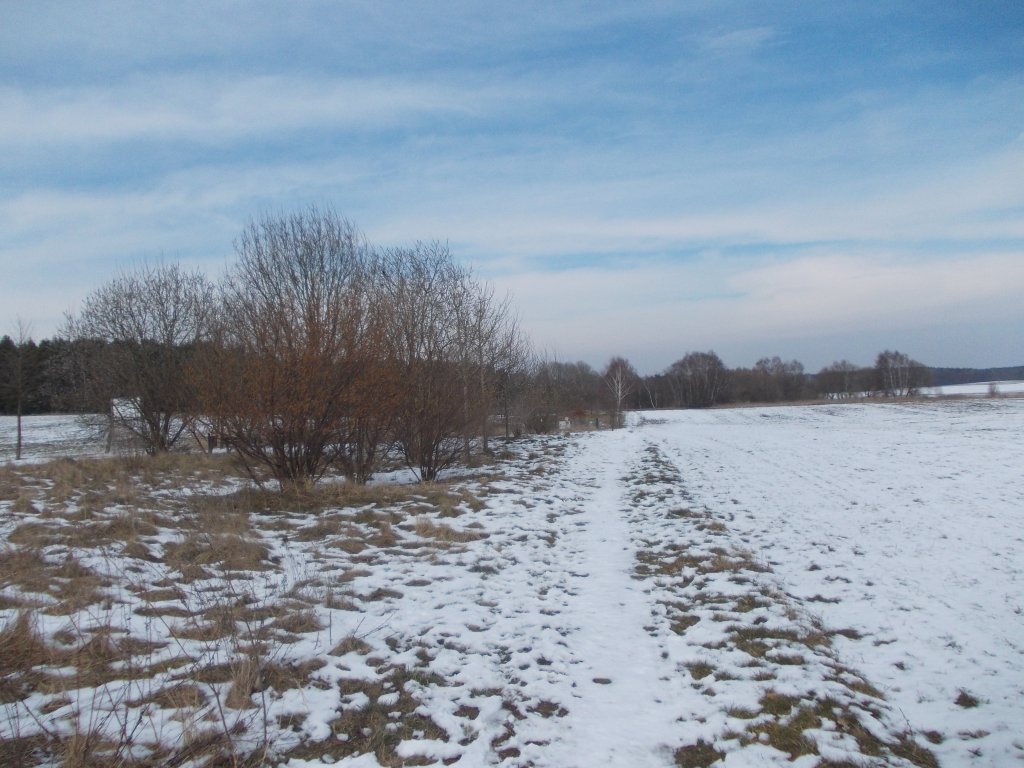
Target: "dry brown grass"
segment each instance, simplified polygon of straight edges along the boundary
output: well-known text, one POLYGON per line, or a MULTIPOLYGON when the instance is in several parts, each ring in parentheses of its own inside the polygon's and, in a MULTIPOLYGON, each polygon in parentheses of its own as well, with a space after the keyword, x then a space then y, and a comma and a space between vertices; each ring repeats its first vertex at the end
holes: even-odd
POLYGON ((293 689, 307 687, 312 684, 314 672, 326 666, 326 662, 321 659, 309 659, 301 662, 293 661, 285 663, 272 660, 263 664, 260 690, 272 689, 278 692, 282 692, 293 689))
POLYGON ((46 609, 47 613, 54 615, 68 615, 91 605, 105 601, 105 596, 100 588, 108 586, 108 582, 93 571, 80 563, 74 555, 68 555, 59 565, 51 566, 47 574, 48 578, 49 593, 57 600, 57 604, 46 609))
POLYGON ((321 631, 324 627, 314 611, 306 609, 286 611, 270 625, 271 628, 292 634, 302 634, 321 631))
POLYGON ((443 544, 464 543, 481 539, 485 536, 479 532, 469 531, 459 531, 444 523, 436 523, 424 516, 420 516, 416 519, 415 532, 419 537, 432 539, 443 544))
POLYGON ((0 501, 10 501, 16 499, 21 492, 25 483, 23 476, 11 463, 0 464, 0 501))
POLYGON ((202 706, 208 701, 208 697, 201 687, 191 682, 178 682, 162 688, 142 698, 129 702, 129 706, 136 707, 146 704, 152 704, 162 709, 175 709, 179 710, 194 709, 202 706))
MULTIPOLYGON (((444 517, 458 516, 467 510, 480 510, 484 505, 481 500, 466 489, 447 483, 430 483, 415 485, 361 485, 345 482, 325 482, 308 489, 281 492, 275 489, 247 488, 230 494, 199 497, 193 502, 199 510, 274 513, 319 512, 330 510, 375 510, 412 504, 422 511, 429 509, 444 517)), ((312 530, 306 529, 302 535, 313 535, 312 530)))
POLYGON ((704 662, 693 662, 686 665, 689 672, 694 680, 700 680, 710 675, 714 672, 714 668, 711 664, 704 662))
POLYGON ((251 709, 257 706, 252 700, 252 696, 259 686, 262 676, 261 663, 259 659, 250 657, 241 659, 232 665, 231 685, 225 698, 225 706, 234 709, 251 709))
POLYGON ((294 537, 297 541, 307 542, 312 541, 324 541, 334 536, 342 535, 353 537, 358 535, 358 529, 350 523, 338 517, 321 517, 313 525, 302 528, 295 532, 294 537))
POLYGON ((771 651, 783 651, 773 654, 771 659, 777 663, 803 664, 803 658, 794 656, 795 660, 787 661, 785 651, 787 645, 799 645, 808 648, 828 647, 831 641, 827 634, 813 629, 775 629, 760 625, 731 626, 728 630, 730 637, 736 648, 756 658, 763 658, 771 651))
POLYGON ((439 517, 455 517, 463 514, 466 508, 472 511, 478 511, 484 508, 485 504, 476 496, 463 487, 457 487, 449 483, 439 483, 435 482, 418 486, 416 494, 417 500, 422 499, 431 508, 437 511, 439 517))
POLYGON ((11 544, 34 549, 42 548, 63 542, 65 533, 61 530, 63 526, 53 523, 45 523, 34 521, 20 523, 8 536, 8 540, 11 544))
POLYGON ((251 528, 249 515, 246 511, 238 509, 217 509, 204 506, 200 506, 194 521, 195 528, 199 532, 207 535, 230 534, 241 536, 247 534, 251 528))
POLYGON ((378 524, 376 533, 364 538, 367 544, 381 548, 385 548, 394 547, 398 542, 398 538, 394 531, 393 527, 389 521, 383 521, 378 524))
POLYGON ((975 708, 981 703, 979 699, 972 695, 964 689, 959 689, 958 695, 955 700, 955 703, 962 708, 975 708))
POLYGON ((884 741, 862 723, 858 712, 842 702, 828 698, 818 699, 812 697, 804 700, 769 689, 760 700, 760 711, 754 714, 770 716, 749 726, 743 741, 765 743, 788 754, 791 760, 807 755, 818 755, 818 750, 814 741, 806 735, 807 731, 820 728, 825 720, 831 721, 840 731, 853 737, 861 753, 871 759, 893 755, 921 768, 938 768, 937 760, 931 752, 917 744, 910 733, 897 734, 892 741, 884 741))
POLYGON ((218 622, 211 622, 197 621, 191 618, 182 624, 172 625, 169 630, 170 636, 178 640, 191 640, 207 642, 222 640, 230 636, 230 630, 218 622))
POLYGON ((256 488, 250 487, 228 494, 197 497, 194 503, 201 509, 212 511, 278 513, 301 512, 319 512, 324 510, 369 507, 389 507, 409 500, 415 486, 363 486, 354 484, 324 482, 308 489, 281 491, 270 488, 256 488))
POLYGON ((373 754, 381 766, 401 766, 419 764, 416 759, 402 758, 397 753, 398 744, 409 739, 430 739, 449 742, 448 733, 429 718, 416 712, 420 704, 405 686, 411 679, 423 685, 439 684, 440 680, 417 671, 399 667, 387 670, 385 675, 376 682, 361 680, 342 680, 340 686, 343 694, 365 693, 370 702, 361 708, 347 707, 340 711, 337 718, 331 722, 332 738, 325 742, 305 742, 287 754, 288 758, 318 759, 329 753, 335 759, 366 753, 373 754), (395 693, 398 699, 393 703, 385 703, 393 700, 395 693))
MULTIPOLYGON (((0 700, 16 700, 33 693, 44 697, 35 712, 63 718, 77 717, 80 698, 117 681, 132 681, 123 701, 107 702, 122 714, 145 704, 180 711, 170 716, 188 724, 181 745, 159 747, 150 757, 143 745, 119 744, 108 723, 66 736, 0 740, 0 765, 44 762, 93 767, 131 764, 146 768, 194 757, 198 764, 242 766, 245 760, 224 758, 234 750, 230 728, 241 722, 251 727, 267 709, 262 692, 326 684, 313 678, 322 661, 281 662, 282 650, 299 635, 322 632, 321 606, 359 611, 343 584, 368 573, 361 569, 310 582, 315 589, 283 594, 259 604, 237 596, 252 572, 279 568, 254 527, 288 531, 287 538, 358 550, 411 544, 430 549, 424 538, 445 546, 482 538, 472 525, 461 530, 440 520, 483 508, 478 496, 451 483, 371 487, 332 482, 300 493, 253 489, 224 494, 202 493, 201 482, 231 477, 231 463, 201 455, 55 461, 18 470, 0 467, 0 499, 16 525, 0 555, 0 587, 12 587, 6 607, 25 601, 25 608, 0 629, 0 700), (146 625, 160 640, 132 638, 120 626, 121 613, 153 617, 146 625), (35 616, 42 613, 68 615, 64 628, 51 636, 41 634, 35 616), (121 608, 109 580, 122 581, 134 596, 121 608), (99 562, 121 569, 120 576, 102 576, 84 565, 99 562), (202 666, 213 652, 220 656, 207 670, 202 666), (105 611, 110 624, 95 628, 105 611), (190 487, 191 494, 167 492, 190 487)), ((368 712, 343 714, 336 727, 365 745, 347 752, 378 751, 387 764, 400 764, 393 747, 403 738, 446 738, 444 732, 414 712, 418 704, 402 685, 418 673, 384 669, 400 696, 397 704, 377 702, 378 688, 368 712), (367 724, 350 730, 346 717, 367 724)), ((334 644, 331 652, 369 654, 371 646, 353 634, 334 644)), ((362 597, 369 601, 398 599, 402 593, 382 588, 362 597)), ((370 663, 383 668, 383 658, 370 663)))
POLYGON ((37 549, 7 549, 0 552, 0 587, 12 585, 19 587, 23 592, 49 596, 57 602, 47 608, 46 612, 55 615, 65 615, 105 599, 100 589, 107 584, 96 573, 82 565, 74 555, 68 555, 58 563, 48 562, 37 549))
POLYGON ((220 481, 241 475, 229 458, 198 453, 173 453, 154 456, 133 456, 77 459, 63 458, 21 468, 16 472, 10 469, 0 470, 0 498, 17 498, 23 494, 35 498, 35 507, 44 504, 60 507, 74 504, 80 519, 88 519, 91 515, 110 507, 134 506, 143 501, 153 506, 159 506, 162 502, 151 494, 153 489, 220 481))
POLYGON ((103 512, 96 514, 90 513, 89 520, 80 520, 69 522, 59 519, 44 522, 32 521, 22 523, 9 536, 10 543, 26 547, 39 548, 57 545, 62 545, 74 550, 104 546, 117 542, 128 544, 136 541, 141 537, 152 536, 158 533, 157 527, 150 521, 154 516, 150 513, 122 513, 110 516, 103 512))
POLYGON ((17 494, 11 506, 11 511, 18 514, 37 514, 41 511, 36 505, 33 495, 27 492, 22 491, 17 494))
POLYGON ((27 611, 19 611, 12 620, 7 623, 0 632, 0 701, 7 702, 18 698, 15 694, 21 687, 21 680, 38 666, 52 663, 60 657, 59 652, 47 645, 38 629, 38 622, 34 615, 27 611))
POLYGON ((165 545, 164 550, 166 565, 176 569, 189 581, 209 575, 204 566, 217 566, 228 571, 249 571, 264 570, 271 566, 268 562, 269 552, 266 546, 260 542, 234 534, 224 534, 204 535, 189 533, 181 541, 165 545))
POLYGON ((0 587, 15 585, 26 591, 33 592, 45 592, 49 582, 44 576, 44 571, 49 567, 47 562, 40 552, 34 549, 9 548, 0 550, 0 587))
POLYGON ((342 656, 349 653, 356 653, 360 655, 368 655, 372 649, 371 646, 362 639, 354 635, 348 635, 335 645, 328 653, 333 656, 342 656))
POLYGON ((674 755, 675 764, 680 768, 706 768, 722 758, 724 754, 718 751, 711 745, 703 741, 698 741, 697 743, 679 748, 674 755))

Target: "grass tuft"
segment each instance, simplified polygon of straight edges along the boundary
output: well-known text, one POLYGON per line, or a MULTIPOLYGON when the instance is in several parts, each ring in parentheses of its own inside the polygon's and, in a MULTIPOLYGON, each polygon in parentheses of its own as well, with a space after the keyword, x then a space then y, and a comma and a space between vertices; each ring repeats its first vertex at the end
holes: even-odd
POLYGON ((695 744, 682 747, 675 752, 674 757, 675 765, 681 768, 707 768, 724 757, 724 753, 718 751, 711 745, 702 740, 695 744))
POLYGON ((981 701, 970 693, 963 689, 959 689, 959 693, 954 703, 963 708, 974 708, 980 705, 981 701))

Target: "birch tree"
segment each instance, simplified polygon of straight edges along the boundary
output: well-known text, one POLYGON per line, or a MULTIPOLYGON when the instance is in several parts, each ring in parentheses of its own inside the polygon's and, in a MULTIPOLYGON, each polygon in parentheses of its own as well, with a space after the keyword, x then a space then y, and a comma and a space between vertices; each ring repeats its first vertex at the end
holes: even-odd
POLYGON ((877 356, 875 365, 876 385, 880 393, 888 397, 905 397, 916 395, 927 382, 928 378, 927 367, 903 353, 893 350, 885 350, 877 356))
POLYGON ((4 399, 10 402, 16 418, 16 429, 15 458, 20 461, 23 450, 23 416, 33 377, 32 367, 35 362, 31 353, 34 346, 31 339, 31 326, 19 316, 16 321, 15 338, 5 336, 0 344, 0 386, 4 391, 4 399))
POLYGON ((613 357, 606 367, 602 377, 610 393, 613 405, 612 426, 617 427, 622 426, 623 420, 623 407, 628 397, 635 391, 639 377, 629 361, 621 357, 613 357))

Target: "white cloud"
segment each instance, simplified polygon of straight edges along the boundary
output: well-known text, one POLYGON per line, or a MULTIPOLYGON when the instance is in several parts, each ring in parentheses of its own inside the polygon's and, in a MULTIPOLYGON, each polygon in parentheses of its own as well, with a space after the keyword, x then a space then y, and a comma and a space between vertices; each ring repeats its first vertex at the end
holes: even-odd
POLYGON ((20 147, 59 142, 79 144, 133 140, 182 140, 214 143, 242 137, 265 136, 289 131, 327 127, 360 130, 394 124, 417 116, 455 114, 468 118, 507 102, 511 93, 483 85, 453 85, 412 79, 366 78, 320 78, 289 76, 213 76, 197 73, 140 77, 104 86, 39 88, 27 89, 9 86, 0 89, 0 110, 5 116, 0 125, 0 144, 20 147))
MULTIPOLYGON (((614 354, 627 354, 646 371, 658 371, 689 350, 714 348, 719 350, 760 348, 763 355, 778 354, 782 340, 865 334, 897 337, 910 331, 953 324, 1010 321, 1019 315, 1019 286, 1024 285, 1024 253, 973 252, 937 261, 890 254, 869 256, 820 253, 789 260, 767 258, 749 259, 738 264, 712 259, 680 264, 668 262, 637 264, 627 269, 584 269, 502 276, 498 285, 512 290, 538 346, 599 363, 614 354)), ((854 354, 839 348, 827 353, 837 357, 854 354)), ((829 361, 806 361, 814 367, 829 361)))
POLYGON ((776 33, 774 28, 770 26, 758 26, 739 29, 708 35, 702 41, 702 47, 707 51, 717 54, 732 55, 749 54, 758 49, 774 37, 776 33))
POLYGON ((464 2, 449 14, 406 3, 316 4, 254 12, 235 27, 223 24, 225 10, 202 3, 132 15, 113 5, 86 16, 74 4, 52 5, 53 18, 22 11, 0 34, 1 111, 0 148, 9 160, 0 195, 0 306, 33 318, 57 296, 80 296, 132 259, 159 254, 220 266, 246 218, 263 210, 291 209, 312 202, 332 204, 383 244, 438 237, 502 285, 512 287, 539 342, 573 356, 647 355, 656 369, 672 351, 871 329, 883 333, 924 323, 1022 317, 1008 287, 1020 287, 1024 217, 1024 145, 1019 138, 1024 90, 1016 73, 944 79, 909 74, 906 83, 838 76, 844 66, 879 72, 847 51, 833 73, 806 73, 799 66, 821 52, 781 14, 658 1, 644 5, 535 3, 492 9, 464 2), (82 77, 70 70, 81 56, 82 77))

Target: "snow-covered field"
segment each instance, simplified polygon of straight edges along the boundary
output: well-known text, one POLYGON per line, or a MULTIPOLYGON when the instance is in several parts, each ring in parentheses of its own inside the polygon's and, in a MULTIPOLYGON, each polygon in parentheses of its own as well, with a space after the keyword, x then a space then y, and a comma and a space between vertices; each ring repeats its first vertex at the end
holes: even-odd
POLYGON ((1018 396, 1024 393, 1024 381, 994 381, 987 382, 929 387, 923 389, 922 394, 926 396, 955 396, 962 397, 969 396, 974 397, 994 394, 999 395, 1011 395, 1018 396))
MULTIPOLYGON (((58 457, 96 455, 102 454, 105 446, 102 434, 84 423, 76 417, 63 415, 31 415, 22 417, 23 444, 23 460, 38 460, 58 457)), ((17 436, 17 419, 13 416, 0 416, 0 462, 14 460, 16 454, 17 436)))
POLYGON ((1024 399, 980 399, 908 403, 648 413, 635 416, 627 429, 520 441, 506 461, 446 486, 381 490, 283 509, 238 494, 240 479, 191 472, 146 478, 141 459, 109 482, 109 497, 47 481, 39 465, 6 470, 16 489, 0 495, 0 536, 10 544, 0 559, 0 621, 32 609, 55 670, 98 636, 133 637, 131 663, 110 663, 99 676, 64 673, 58 686, 34 668, 6 672, 0 692, 35 690, 0 716, 0 741, 27 743, 44 727, 59 735, 97 724, 115 739, 123 722, 136 723, 134 752, 144 758, 147 744, 201 743, 203 733, 230 732, 232 748, 271 744, 269 757, 291 768, 325 765, 669 766, 962 765, 1024 765, 1024 481, 1024 399), (67 603, 69 556, 93 592, 67 603), (31 550, 42 559, 32 578, 13 570, 13 553, 31 550), (239 505, 255 503, 263 510, 240 516, 239 505))
POLYGON ((1003 765, 1024 760, 1024 401, 982 399, 929 403, 744 409, 666 414, 664 423, 643 428, 680 466, 686 488, 768 563, 791 595, 833 627, 855 627, 863 638, 836 640, 840 655, 881 689, 916 731, 939 731, 945 742, 933 748, 946 765, 1003 765), (969 709, 955 704, 962 690, 981 701, 969 709))

